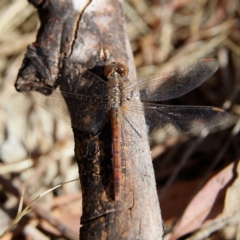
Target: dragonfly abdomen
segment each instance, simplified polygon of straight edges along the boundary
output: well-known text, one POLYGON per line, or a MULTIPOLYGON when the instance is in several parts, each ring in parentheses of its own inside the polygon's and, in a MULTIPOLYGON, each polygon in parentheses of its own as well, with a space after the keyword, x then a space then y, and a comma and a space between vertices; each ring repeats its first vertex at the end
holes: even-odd
POLYGON ((121 194, 121 129, 122 113, 122 109, 120 108, 112 108, 111 111, 111 121, 112 131, 113 151, 113 161, 114 181, 114 191, 115 199, 116 201, 120 200, 121 194))

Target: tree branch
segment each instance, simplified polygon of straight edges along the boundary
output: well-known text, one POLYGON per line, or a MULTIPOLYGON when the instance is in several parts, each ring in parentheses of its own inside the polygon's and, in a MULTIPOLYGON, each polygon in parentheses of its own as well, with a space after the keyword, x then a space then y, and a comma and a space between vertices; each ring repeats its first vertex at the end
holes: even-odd
MULTIPOLYGON (((161 217, 148 141, 144 117, 138 113, 133 112, 131 116, 134 122, 134 132, 131 125, 124 125, 122 132, 122 163, 122 196, 119 202, 114 200, 112 157, 112 142, 110 121, 106 122, 100 133, 94 136, 73 127, 75 142, 75 156, 78 164, 83 196, 83 214, 81 220, 82 227, 80 233, 82 239, 161 239, 163 234, 161 217), (141 137, 135 133, 141 131, 141 137)), ((136 79, 136 75, 133 58, 129 43, 124 26, 123 10, 120 1, 101 0, 85 1, 79 1, 78 7, 69 0, 62 1, 52 0, 44 1, 29 1, 37 7, 41 21, 41 26, 35 43, 29 47, 15 86, 18 90, 23 84, 39 82, 44 85, 59 86, 66 91, 71 92, 75 89, 76 83, 71 79, 77 79, 80 84, 82 73, 87 69, 99 76, 103 76, 103 71, 106 64, 113 61, 123 63, 129 67, 129 80, 136 79)), ((69 105, 67 97, 66 104, 69 105)))

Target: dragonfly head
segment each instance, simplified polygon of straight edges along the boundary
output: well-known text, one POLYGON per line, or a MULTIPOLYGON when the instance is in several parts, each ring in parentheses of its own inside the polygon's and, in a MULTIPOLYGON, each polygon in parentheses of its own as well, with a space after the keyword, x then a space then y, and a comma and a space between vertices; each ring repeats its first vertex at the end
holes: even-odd
POLYGON ((128 68, 124 65, 120 63, 116 62, 113 62, 109 64, 105 67, 104 74, 108 79, 115 74, 119 74, 122 77, 127 77, 128 73, 128 68))

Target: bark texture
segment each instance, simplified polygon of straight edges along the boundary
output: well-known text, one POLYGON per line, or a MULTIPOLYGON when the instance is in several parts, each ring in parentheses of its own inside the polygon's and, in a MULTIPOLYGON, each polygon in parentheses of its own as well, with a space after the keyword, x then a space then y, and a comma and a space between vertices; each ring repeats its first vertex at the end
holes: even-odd
MULTIPOLYGON (((133 112, 131 117, 134 121, 134 132, 131 125, 124 125, 122 132, 122 158, 121 162, 122 166, 122 196, 119 202, 114 201, 112 158, 112 145, 110 121, 106 120, 101 132, 96 135, 92 135, 73 128, 75 140, 75 156, 78 163, 83 196, 83 213, 81 220, 80 239, 162 239, 163 229, 153 170, 144 117, 133 112), (136 132, 141 132, 140 138, 136 132)), ((103 71, 106 64, 113 61, 123 63, 129 67, 129 80, 136 80, 136 75, 133 58, 130 47, 129 41, 124 28, 124 20, 122 7, 120 1, 103 0, 83 1, 72 1, 68 0, 62 1, 55 0, 37 1, 29 1, 37 7, 41 21, 41 26, 35 43, 30 45, 16 83, 16 88, 27 82, 36 82, 53 86, 59 86, 66 91, 73 92, 75 84, 74 80, 81 82, 81 75, 87 68, 99 76, 103 76, 103 71)))

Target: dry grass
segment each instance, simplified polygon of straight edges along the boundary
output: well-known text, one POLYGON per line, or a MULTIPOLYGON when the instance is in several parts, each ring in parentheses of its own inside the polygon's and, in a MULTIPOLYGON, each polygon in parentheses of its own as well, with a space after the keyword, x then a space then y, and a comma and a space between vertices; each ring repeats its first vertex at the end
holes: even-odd
MULTIPOLYGON (((205 105, 211 105, 225 108, 230 114, 229 122, 219 127, 212 129, 210 133, 199 136, 182 136, 169 139, 162 144, 152 143, 152 148, 156 177, 159 188, 163 218, 166 222, 167 232, 171 232, 173 224, 180 215, 190 200, 201 180, 205 182, 212 176, 240 157, 238 120, 240 113, 239 99, 240 81, 240 36, 239 25, 240 8, 238 0, 197 0, 148 1, 140 0, 129 0, 124 3, 128 34, 131 41, 138 73, 143 76, 171 70, 187 65, 200 58, 211 57, 218 59, 220 67, 217 73, 209 80, 197 89, 182 97, 168 102, 168 104, 205 105)), ((29 204, 32 199, 58 184, 78 177, 78 171, 77 166, 73 159, 73 144, 71 128, 45 111, 33 105, 13 88, 14 83, 28 44, 34 41, 38 26, 38 17, 35 9, 24 0, 1 0, 0 5, 0 140, 0 200, 2 207, 0 211, 1 220, 0 227, 0 233, 4 232, 15 217, 22 189, 26 189, 23 200, 24 204, 29 204)), ((11 232, 6 235, 4 239, 8 239, 34 236, 37 239, 57 239, 63 236, 67 238, 57 226, 59 221, 77 234, 79 219, 81 212, 81 196, 78 182, 67 184, 42 198, 30 214, 20 221, 19 225, 11 232)), ((238 221, 231 223, 230 219, 221 229, 215 229, 209 239, 231 239, 238 234, 238 221)), ((220 213, 221 209, 215 212, 215 216, 220 213)))

